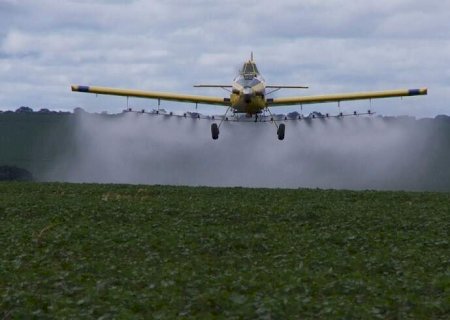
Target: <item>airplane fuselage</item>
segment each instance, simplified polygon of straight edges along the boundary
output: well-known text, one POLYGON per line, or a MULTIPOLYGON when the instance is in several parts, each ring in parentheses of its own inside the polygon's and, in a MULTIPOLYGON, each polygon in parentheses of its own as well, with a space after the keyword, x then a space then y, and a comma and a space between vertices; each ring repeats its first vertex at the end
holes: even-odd
POLYGON ((265 82, 263 78, 259 75, 252 78, 248 77, 246 79, 244 75, 239 75, 234 81, 232 87, 232 92, 230 96, 231 105, 235 112, 243 113, 252 114, 260 113, 266 106, 265 95, 266 95, 265 88, 265 82))
POLYGON ((232 86, 232 91, 230 97, 231 106, 235 112, 241 113, 254 114, 260 113, 267 106, 265 97, 266 95, 266 91, 265 80, 259 73, 255 63, 251 60, 244 64, 241 72, 234 80, 232 86))

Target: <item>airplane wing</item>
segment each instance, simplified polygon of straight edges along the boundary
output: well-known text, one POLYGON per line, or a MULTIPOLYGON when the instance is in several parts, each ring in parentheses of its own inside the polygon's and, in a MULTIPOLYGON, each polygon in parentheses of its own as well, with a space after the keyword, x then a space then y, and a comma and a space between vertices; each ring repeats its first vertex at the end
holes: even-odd
POLYGON ((332 94, 312 96, 297 96, 291 97, 269 98, 267 99, 267 103, 269 107, 288 105, 310 104, 332 102, 336 102, 354 100, 365 100, 385 98, 408 96, 425 95, 427 94, 427 88, 423 88, 419 89, 410 89, 390 90, 384 91, 362 92, 350 93, 336 94, 332 94))
POLYGON ((72 91, 83 92, 88 93, 110 95, 124 96, 129 97, 135 97, 155 99, 174 101, 217 105, 228 106, 232 105, 229 98, 216 97, 208 96, 188 95, 175 93, 165 92, 146 91, 126 89, 122 89, 106 87, 92 86, 72 85, 71 87, 72 91))

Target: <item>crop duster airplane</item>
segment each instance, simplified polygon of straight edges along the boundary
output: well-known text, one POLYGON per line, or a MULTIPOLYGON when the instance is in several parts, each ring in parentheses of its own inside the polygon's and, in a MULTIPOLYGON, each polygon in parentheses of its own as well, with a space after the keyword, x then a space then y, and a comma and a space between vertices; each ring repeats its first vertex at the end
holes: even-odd
MULTIPOLYGON (((264 78, 261 75, 253 59, 253 53, 249 61, 245 62, 237 77, 233 81, 232 85, 222 85, 218 84, 212 85, 205 84, 201 85, 196 85, 193 87, 209 87, 222 88, 230 92, 230 97, 219 97, 195 95, 190 95, 175 93, 124 89, 94 86, 72 85, 72 91, 84 92, 88 93, 134 97, 183 102, 190 102, 198 104, 203 104, 218 105, 227 107, 225 114, 219 124, 215 123, 211 124, 211 133, 214 140, 218 139, 220 126, 229 111, 240 114, 245 114, 249 117, 255 116, 255 122, 258 118, 258 115, 266 111, 271 114, 270 108, 280 106, 299 105, 332 102, 338 102, 352 100, 367 100, 385 98, 422 95, 427 95, 427 88, 415 89, 407 89, 349 93, 306 96, 297 96, 273 98, 267 97, 272 93, 284 88, 296 88, 303 89, 309 87, 301 86, 279 85, 266 85, 264 78)), ((284 123, 278 124, 272 119, 277 129, 278 140, 283 140, 285 135, 285 127, 284 123)))

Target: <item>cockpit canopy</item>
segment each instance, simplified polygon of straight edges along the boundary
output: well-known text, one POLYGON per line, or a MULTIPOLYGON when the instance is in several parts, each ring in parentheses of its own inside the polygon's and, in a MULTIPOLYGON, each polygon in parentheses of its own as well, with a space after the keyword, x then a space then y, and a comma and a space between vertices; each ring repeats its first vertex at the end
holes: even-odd
POLYGON ((244 63, 243 67, 240 73, 244 78, 248 80, 253 78, 259 75, 259 72, 257 68, 255 63, 253 61, 249 61, 245 63, 244 63))

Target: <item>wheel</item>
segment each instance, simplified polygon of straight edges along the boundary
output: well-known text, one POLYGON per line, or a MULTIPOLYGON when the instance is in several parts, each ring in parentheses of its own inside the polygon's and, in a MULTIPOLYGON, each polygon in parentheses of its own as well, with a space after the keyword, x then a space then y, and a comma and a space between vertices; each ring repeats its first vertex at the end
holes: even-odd
POLYGON ((219 129, 217 124, 215 123, 214 122, 211 126, 211 129, 212 139, 217 140, 219 135, 219 129))
POLYGON ((283 140, 285 136, 285 124, 280 124, 277 131, 278 138, 279 140, 283 140))

